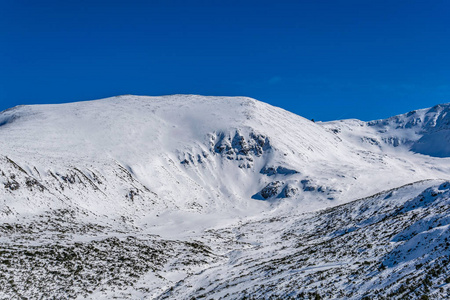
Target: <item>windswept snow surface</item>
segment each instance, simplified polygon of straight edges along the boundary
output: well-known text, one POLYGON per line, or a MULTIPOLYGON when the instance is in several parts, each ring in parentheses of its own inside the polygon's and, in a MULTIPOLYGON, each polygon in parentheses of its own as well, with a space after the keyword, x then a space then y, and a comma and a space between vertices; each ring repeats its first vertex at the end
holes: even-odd
MULTIPOLYGON (((19 106, 0 113, 0 215, 1 219, 0 286, 0 297, 9 297, 150 298, 189 298, 196 296, 235 298, 254 295, 258 298, 300 296, 308 297, 320 291, 332 299, 333 290, 310 283, 307 275, 335 271, 336 291, 347 297, 360 298, 377 290, 384 296, 397 291, 400 280, 387 284, 386 274, 396 274, 400 261, 433 265, 422 255, 444 262, 449 249, 432 250, 445 244, 448 233, 447 220, 446 211, 448 196, 441 184, 450 179, 449 104, 443 104, 383 120, 368 122, 349 120, 315 123, 279 108, 246 97, 210 97, 191 95, 152 97, 127 95, 99 100, 57 105, 19 106), (297 257, 297 243, 311 245, 336 239, 341 236, 351 236, 355 244, 335 244, 351 246, 351 255, 339 254, 342 259, 329 257, 319 250, 312 261, 276 268, 280 273, 257 290, 249 288, 269 274, 262 266, 276 257, 297 257), (367 242, 359 233, 381 225, 389 226, 387 210, 397 226, 381 237, 372 237, 370 243, 383 246, 366 252, 370 273, 353 264, 364 258, 358 253, 367 242), (432 205, 435 196, 423 196, 431 202, 414 205, 416 195, 426 191, 439 194, 440 210, 432 205), (416 225, 398 221, 392 214, 416 215, 416 225), (322 232, 324 213, 333 227, 322 232), (278 293, 268 288, 275 282, 284 284, 278 293), (428 249, 419 246, 423 239, 434 240, 428 249), (233 277, 240 268, 252 270, 248 273, 233 277), (355 208, 356 203, 367 203, 366 209, 355 208), (287 232, 295 232, 285 239, 280 240, 287 232), (405 253, 404 258, 397 258, 396 253, 405 253), (39 276, 54 280, 39 281, 39 276), (381 264, 389 271, 378 270, 381 264), (302 290, 296 284, 308 285, 302 290), (370 278, 363 286, 362 278, 370 278)), ((446 293, 445 282, 440 285, 429 279, 425 286, 417 286, 420 292, 440 296, 446 293)), ((439 276, 450 275, 444 267, 439 276)))

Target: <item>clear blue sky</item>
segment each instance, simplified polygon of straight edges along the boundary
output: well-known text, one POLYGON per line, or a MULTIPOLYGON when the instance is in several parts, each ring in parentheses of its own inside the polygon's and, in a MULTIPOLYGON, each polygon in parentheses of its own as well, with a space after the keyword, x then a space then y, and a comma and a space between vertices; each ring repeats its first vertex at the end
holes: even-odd
POLYGON ((68 102, 94 99, 124 94, 156 95, 182 93, 212 95, 237 95, 250 96, 315 120, 327 120, 344 118, 375 119, 450 101, 450 1, 249 1, 181 1, 165 0, 143 1, 92 1, 76 0, 50 1, 0 0, 0 110, 17 105, 68 102))

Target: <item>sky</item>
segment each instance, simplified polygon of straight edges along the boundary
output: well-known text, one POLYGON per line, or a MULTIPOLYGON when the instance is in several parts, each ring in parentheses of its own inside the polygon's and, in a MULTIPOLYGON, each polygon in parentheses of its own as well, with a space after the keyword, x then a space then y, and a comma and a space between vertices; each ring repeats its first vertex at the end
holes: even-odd
POLYGON ((248 96, 285 109, 305 117, 324 121, 347 118, 366 120, 378 119, 450 101, 450 1, 402 1, 394 0, 322 1, 242 1, 188 1, 161 0, 145 1, 116 1, 80 0, 50 1, 0 0, 0 110, 22 104, 46 104, 90 100, 125 94, 149 95, 192 94, 227 96, 248 96))

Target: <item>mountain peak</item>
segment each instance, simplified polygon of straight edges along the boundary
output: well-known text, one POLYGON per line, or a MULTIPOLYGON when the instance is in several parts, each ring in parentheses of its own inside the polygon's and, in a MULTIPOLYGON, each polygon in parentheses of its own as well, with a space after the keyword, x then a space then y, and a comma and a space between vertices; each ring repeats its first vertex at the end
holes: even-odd
POLYGON ((368 125, 376 129, 381 132, 385 140, 389 139, 394 142, 394 145, 405 145, 414 152, 437 157, 450 157, 450 103, 436 105, 430 108, 415 110, 404 114, 391 117, 387 119, 368 122, 368 125))

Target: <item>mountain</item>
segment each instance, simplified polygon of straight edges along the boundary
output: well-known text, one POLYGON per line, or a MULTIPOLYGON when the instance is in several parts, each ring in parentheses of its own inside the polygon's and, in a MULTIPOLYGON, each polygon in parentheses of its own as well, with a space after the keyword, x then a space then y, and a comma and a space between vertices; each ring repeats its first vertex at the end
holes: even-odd
MULTIPOLYGON (((441 104, 431 108, 412 111, 405 114, 396 116, 386 119, 362 123, 366 136, 368 142, 379 145, 390 145, 396 147, 402 147, 413 152, 427 155, 435 157, 450 157, 450 115, 449 117, 450 108, 450 104, 441 104)), ((348 128, 354 128, 351 122, 354 120, 344 120, 340 122, 348 124, 348 128)))
POLYGON ((0 297, 112 298, 189 299, 202 296, 208 298, 280 297, 371 298, 410 296, 443 297, 449 293, 448 246, 448 189, 450 176, 449 103, 377 121, 345 120, 315 123, 279 108, 246 97, 210 97, 191 95, 152 97, 126 95, 93 101, 53 105, 18 106, 0 113, 0 219, 1 242, 0 265, 0 297))

